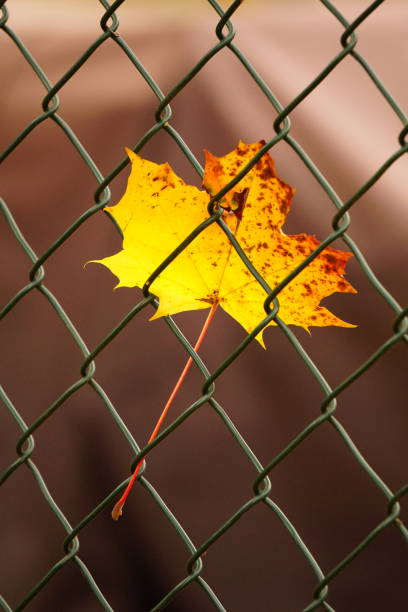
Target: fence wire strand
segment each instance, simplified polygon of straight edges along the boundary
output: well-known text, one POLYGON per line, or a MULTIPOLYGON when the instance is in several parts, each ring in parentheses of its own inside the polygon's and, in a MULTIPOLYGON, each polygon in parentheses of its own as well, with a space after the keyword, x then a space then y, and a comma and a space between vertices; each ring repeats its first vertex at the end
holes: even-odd
POLYGON ((408 313, 379 280, 359 248, 347 233, 351 222, 350 213, 356 204, 397 160, 408 151, 406 115, 358 49, 357 30, 385 0, 375 0, 350 24, 332 2, 321 0, 321 4, 343 28, 339 43, 341 49, 309 84, 284 107, 255 68, 234 43, 235 31, 231 20, 243 1, 235 0, 226 11, 214 0, 208 0, 209 8, 218 14, 219 20, 214 33, 215 43, 166 95, 122 36, 117 11, 127 0, 117 0, 110 5, 106 0, 99 0, 103 13, 100 21, 101 33, 54 85, 13 27, 13 2, 0 1, 2 34, 10 39, 45 90, 40 112, 5 149, 0 158, 7 159, 42 122, 54 122, 63 137, 67 139, 95 180, 94 205, 84 212, 40 255, 36 254, 24 236, 6 202, 0 199, 1 209, 7 225, 18 244, 32 263, 27 283, 11 298, 1 311, 4 318, 32 292, 38 292, 56 314, 82 355, 82 364, 76 380, 34 421, 27 424, 3 388, 0 392, 5 408, 22 433, 16 443, 17 457, 2 474, 1 483, 12 477, 18 470, 28 468, 48 508, 66 532, 60 557, 14 608, 1 596, 0 607, 7 612, 18 612, 26 607, 66 564, 76 565, 103 610, 113 610, 101 585, 97 585, 91 572, 79 554, 79 541, 82 531, 101 513, 112 505, 129 480, 122 482, 104 499, 73 527, 48 488, 45 479, 33 458, 37 431, 73 395, 85 386, 91 387, 134 454, 131 469, 205 403, 209 404, 215 416, 232 437, 254 471, 252 495, 204 541, 194 544, 183 526, 145 475, 145 463, 139 475, 139 481, 181 540, 189 556, 185 576, 151 610, 164 610, 179 593, 194 583, 202 589, 214 609, 225 610, 220 598, 203 577, 203 555, 235 524, 258 504, 264 505, 280 522, 315 577, 316 587, 304 612, 319 609, 333 611, 330 601, 330 584, 369 544, 389 527, 394 526, 404 539, 408 541, 408 532, 400 517, 400 506, 408 490, 408 484, 395 491, 387 485, 366 459, 340 421, 336 411, 339 396, 397 343, 408 341, 408 313), (143 297, 95 347, 89 349, 59 300, 46 285, 46 268, 48 260, 83 224, 109 204, 111 197, 109 186, 116 176, 127 171, 128 160, 124 159, 104 177, 78 136, 59 112, 59 94, 70 80, 106 41, 113 41, 131 64, 157 99, 157 106, 151 124, 132 149, 137 153, 160 131, 167 132, 196 172, 202 177, 203 169, 186 142, 172 124, 171 103, 208 63, 222 53, 232 53, 269 103, 273 112, 273 132, 257 155, 211 201, 209 206, 210 218, 195 230, 162 263, 146 282, 143 297), (196 236, 212 223, 217 223, 225 233, 240 257, 265 291, 265 317, 231 354, 211 372, 195 351, 171 316, 165 319, 168 327, 187 355, 192 357, 203 378, 201 395, 163 430, 153 442, 141 449, 105 391, 96 379, 96 357, 107 349, 118 334, 124 333, 131 320, 147 308, 157 308, 155 297, 149 293, 150 284, 196 236), (332 231, 312 253, 276 287, 271 289, 253 266, 213 205, 250 170, 261 156, 283 140, 302 161, 314 179, 333 204, 332 231), (353 372, 333 389, 295 335, 279 317, 279 292, 325 249, 340 237, 353 254, 368 280, 394 314, 394 322, 388 338, 353 372), (313 431, 328 425, 337 434, 358 466, 380 491, 384 498, 384 516, 336 566, 324 573, 314 554, 307 546, 294 524, 272 498, 270 476, 275 467, 296 449, 313 431), (394 151, 373 174, 347 201, 342 201, 327 179, 291 134, 290 114, 347 58, 353 59, 380 93, 401 124, 394 151), (257 334, 273 319, 299 358, 320 387, 324 396, 319 414, 265 465, 260 462, 215 396, 215 382, 254 339, 257 334))

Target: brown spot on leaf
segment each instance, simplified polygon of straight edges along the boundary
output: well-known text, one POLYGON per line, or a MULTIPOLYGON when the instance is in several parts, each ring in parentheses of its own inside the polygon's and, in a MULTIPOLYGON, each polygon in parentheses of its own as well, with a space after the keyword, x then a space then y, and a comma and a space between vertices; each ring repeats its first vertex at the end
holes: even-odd
POLYGON ((232 202, 236 207, 233 211, 235 215, 236 215, 238 219, 242 219, 242 215, 243 211, 249 191, 249 188, 244 188, 241 192, 235 191, 232 197, 232 202))
POLYGON ((279 209, 282 214, 285 215, 287 212, 289 207, 289 203, 286 201, 282 200, 279 205, 279 209))
POLYGON ((264 168, 260 175, 260 178, 265 181, 270 180, 268 179, 274 178, 274 174, 270 166, 268 165, 264 167, 264 168))
POLYGON ((208 295, 204 298, 196 298, 198 302, 199 301, 207 303, 211 305, 218 304, 220 301, 219 294, 218 290, 214 290, 211 294, 208 295))
POLYGON ((334 255, 330 254, 324 254, 323 256, 329 264, 335 265, 336 264, 338 260, 337 259, 334 255))

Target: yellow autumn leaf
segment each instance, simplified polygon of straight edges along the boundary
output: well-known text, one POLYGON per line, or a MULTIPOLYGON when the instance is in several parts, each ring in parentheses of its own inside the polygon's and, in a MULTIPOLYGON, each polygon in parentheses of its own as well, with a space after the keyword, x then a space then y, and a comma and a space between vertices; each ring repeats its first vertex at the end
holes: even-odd
MULTIPOLYGON (((235 150, 219 159, 207 151, 203 184, 206 191, 184 184, 167 163, 159 165, 144 159, 128 150, 132 168, 125 194, 116 206, 106 208, 118 223, 124 234, 123 249, 114 255, 97 261, 110 269, 119 279, 118 287, 142 287, 156 268, 199 224, 209 217, 207 209, 210 198, 224 186, 252 159, 264 143, 247 144, 240 142, 235 150)), ((152 319, 189 310, 207 308, 217 303, 250 333, 265 317, 264 305, 265 291, 247 268, 218 224, 213 223, 197 236, 152 283, 150 291, 159 298, 159 307, 152 319)), ((275 287, 320 244, 315 237, 306 234, 286 235, 281 231, 295 190, 277 177, 271 157, 265 153, 250 172, 222 199, 223 217, 249 259, 271 288, 275 287)), ((336 292, 356 293, 355 289, 344 278, 345 266, 352 254, 327 247, 279 293, 279 316, 285 323, 303 327, 335 325, 345 327, 356 327, 341 320, 320 304, 322 299, 336 292)), ((256 338, 264 346, 261 332, 256 338)))

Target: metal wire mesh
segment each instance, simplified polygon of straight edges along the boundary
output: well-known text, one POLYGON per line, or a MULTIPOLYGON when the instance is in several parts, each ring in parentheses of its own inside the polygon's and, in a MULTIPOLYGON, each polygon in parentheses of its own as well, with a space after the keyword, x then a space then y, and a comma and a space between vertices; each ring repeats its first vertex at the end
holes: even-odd
POLYGON ((122 482, 94 508, 73 525, 49 490, 45 478, 35 462, 35 439, 48 420, 54 418, 70 398, 88 385, 106 408, 134 455, 131 470, 154 447, 159 445, 204 405, 208 404, 238 444, 243 454, 257 472, 251 497, 239 507, 206 539, 194 545, 189 535, 142 470, 139 480, 173 528, 188 551, 189 557, 185 575, 151 610, 161 610, 172 604, 177 595, 194 582, 206 594, 209 608, 224 610, 221 593, 219 597, 204 577, 204 555, 245 515, 261 504, 277 517, 315 576, 316 586, 303 610, 333 610, 330 600, 330 587, 348 566, 352 572, 354 560, 382 533, 394 527, 407 541, 408 532, 400 517, 400 502, 408 490, 408 483, 395 491, 386 484, 369 463, 338 418, 336 411, 339 396, 396 345, 407 341, 407 307, 403 308, 380 282, 359 248, 347 233, 351 222, 350 213, 366 193, 407 150, 407 117, 359 51, 356 32, 384 1, 374 1, 350 24, 332 2, 321 0, 321 4, 342 26, 341 49, 299 94, 286 105, 282 105, 242 52, 234 43, 235 32, 231 19, 243 1, 237 0, 224 10, 215 0, 208 0, 208 9, 217 12, 219 20, 214 31, 218 40, 180 81, 165 95, 133 50, 122 37, 118 18, 115 13, 126 0, 118 0, 110 5, 106 0, 99 0, 105 12, 100 21, 101 33, 54 85, 14 29, 12 2, 0 2, 2 35, 10 38, 43 87, 42 110, 8 146, 1 156, 2 161, 12 156, 20 144, 44 122, 55 122, 62 137, 69 141, 97 182, 93 206, 84 212, 51 244, 38 256, 27 241, 6 202, 1 200, 2 213, 11 232, 32 263, 28 283, 8 301, 2 312, 4 318, 34 292, 39 292, 56 314, 83 356, 78 377, 43 413, 30 423, 25 422, 20 408, 1 390, 4 406, 21 431, 16 447, 17 457, 2 474, 2 484, 27 467, 47 503, 66 532, 61 556, 17 604, 10 605, 5 594, 0 599, 1 608, 7 612, 24 610, 65 566, 74 565, 79 569, 102 609, 113 610, 103 584, 97 584, 91 571, 79 553, 79 539, 93 520, 110 508, 129 480, 122 482), (233 53, 270 104, 274 132, 259 153, 226 187, 213 197, 212 204, 220 199, 257 161, 265 153, 281 142, 292 148, 336 208, 331 231, 316 250, 277 287, 270 288, 254 268, 218 213, 214 211, 209 221, 198 227, 162 264, 146 282, 143 299, 93 348, 89 349, 59 300, 47 286, 45 275, 48 263, 61 246, 71 239, 77 230, 102 211, 111 199, 109 185, 119 173, 126 174, 128 161, 124 159, 104 177, 74 131, 59 112, 59 95, 70 80, 97 50, 109 40, 116 44, 158 100, 153 123, 133 148, 138 153, 159 131, 167 132, 196 171, 202 176, 201 166, 172 123, 171 103, 209 61, 220 54, 233 53), (175 339, 193 359, 204 379, 203 387, 192 404, 168 425, 151 444, 140 448, 105 391, 96 379, 96 360, 102 351, 108 351, 112 341, 120 334, 126 334, 127 325, 145 309, 155 305, 155 298, 149 292, 148 287, 160 273, 209 223, 219 223, 240 256, 267 293, 265 304, 265 318, 252 333, 244 339, 218 367, 211 372, 194 350, 171 316, 165 320, 175 339), (326 247, 340 238, 354 256, 368 280, 396 317, 387 339, 358 367, 336 386, 332 388, 295 335, 279 318, 279 292, 326 247), (342 558, 328 571, 322 572, 317 554, 308 547, 289 517, 273 499, 270 480, 277 465, 288 457, 313 432, 328 423, 346 446, 356 464, 375 485, 384 497, 384 514, 376 525, 342 558), (309 97, 346 58, 352 58, 402 124, 395 150, 374 173, 347 201, 342 201, 323 174, 291 134, 291 113, 309 97), (215 396, 215 383, 252 341, 256 334, 271 320, 275 321, 297 355, 320 386, 324 398, 320 406, 320 413, 269 461, 261 464, 215 396))

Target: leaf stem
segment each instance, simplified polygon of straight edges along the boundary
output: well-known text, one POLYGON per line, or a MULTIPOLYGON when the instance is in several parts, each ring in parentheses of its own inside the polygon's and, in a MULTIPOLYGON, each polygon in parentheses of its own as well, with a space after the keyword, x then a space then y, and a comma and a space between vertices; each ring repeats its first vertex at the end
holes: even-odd
MULTIPOLYGON (((155 439, 166 416, 182 384, 193 361, 192 357, 189 357, 180 376, 175 385, 156 423, 147 443, 148 444, 155 439)), ((137 465, 125 490, 118 502, 115 505, 112 511, 112 518, 117 521, 122 514, 122 509, 139 473, 143 460, 143 458, 137 465)), ((215 313, 218 304, 216 303, 212 305, 199 336, 194 347, 194 351, 198 351, 206 334, 215 313)))

